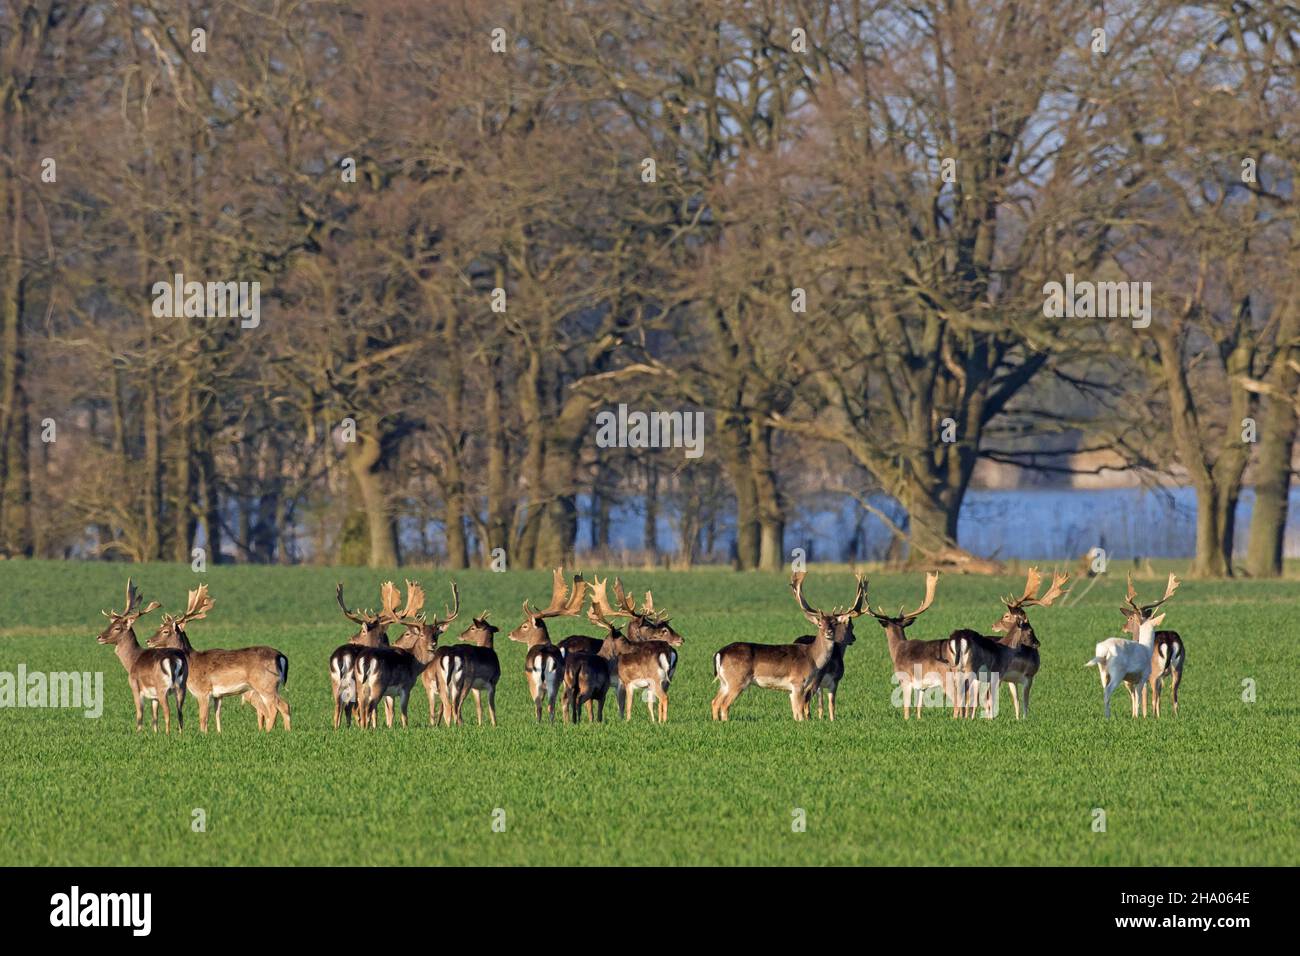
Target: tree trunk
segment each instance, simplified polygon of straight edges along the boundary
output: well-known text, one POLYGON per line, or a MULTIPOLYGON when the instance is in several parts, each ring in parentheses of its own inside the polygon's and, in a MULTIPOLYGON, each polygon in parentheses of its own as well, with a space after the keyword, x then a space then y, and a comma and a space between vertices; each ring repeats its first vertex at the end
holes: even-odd
POLYGON ((658 510, 658 469, 652 458, 646 457, 645 462, 645 482, 643 532, 643 548, 646 552, 651 563, 657 564, 659 555, 657 536, 658 510))
POLYGON ((785 519, 784 510, 772 461, 773 430, 753 422, 751 429, 753 437, 751 443, 755 498, 760 535, 758 568, 765 571, 780 571, 784 563, 784 541, 785 519))
POLYGON ((499 373, 499 358, 494 357, 486 360, 489 383, 485 398, 484 410, 487 452, 486 500, 487 550, 484 560, 491 561, 491 551, 508 548, 512 523, 508 501, 509 477, 507 469, 507 455, 499 373))
POLYGON ((360 513, 364 520, 369 549, 367 563, 371 568, 392 568, 399 565, 396 527, 388 508, 382 472, 385 466, 383 444, 379 437, 358 431, 356 441, 348 444, 346 453, 349 467, 359 495, 360 513))
POLYGON ((1270 391, 1262 401, 1258 418, 1261 429, 1246 565, 1250 575, 1259 578, 1279 577, 1282 573, 1285 532, 1288 516, 1293 456, 1298 421, 1295 398, 1300 388, 1300 373, 1294 365, 1300 353, 1296 340, 1300 335, 1300 308, 1293 304, 1278 331, 1278 345, 1269 377, 1270 391))
POLYGON ((144 560, 156 560, 162 558, 162 534, 161 530, 164 462, 162 455, 161 425, 159 411, 159 400, 155 373, 151 370, 146 373, 143 420, 145 455, 144 522, 144 560))
POLYGON ((736 550, 735 565, 738 570, 749 570, 759 567, 761 548, 757 495, 749 451, 749 425, 740 411, 718 412, 716 420, 716 433, 722 445, 723 462, 736 497, 736 550))

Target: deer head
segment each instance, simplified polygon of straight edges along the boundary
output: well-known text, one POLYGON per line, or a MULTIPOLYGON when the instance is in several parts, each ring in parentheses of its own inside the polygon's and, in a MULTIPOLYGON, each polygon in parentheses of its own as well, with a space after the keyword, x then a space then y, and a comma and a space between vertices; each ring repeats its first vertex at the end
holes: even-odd
POLYGON ((797 603, 808 621, 818 628, 818 635, 835 643, 847 645, 856 642, 851 620, 868 612, 867 599, 867 584, 861 574, 856 575, 856 592, 853 604, 847 608, 836 608, 830 612, 825 612, 810 605, 804 594, 803 588, 805 576, 803 572, 796 572, 792 576, 790 585, 797 603))
POLYGON ((352 643, 386 643, 386 629, 391 620, 370 610, 350 610, 345 603, 343 593, 343 585, 340 581, 336 587, 336 600, 345 617, 349 620, 359 625, 361 629, 348 640, 352 643))
POLYGON ((905 613, 901 607, 898 615, 891 616, 880 606, 874 611, 867 610, 888 632, 895 633, 900 639, 904 638, 902 632, 932 605, 937 587, 940 572, 928 572, 926 579, 926 593, 923 601, 915 610, 905 613))
POLYGON ((151 612, 160 606, 159 602, 154 601, 142 608, 142 596, 135 587, 131 578, 127 579, 124 608, 121 612, 106 610, 101 611, 109 620, 109 626, 97 636, 97 643, 101 644, 114 645, 124 638, 129 637, 134 642, 133 624, 142 616, 151 612))
POLYGON ((625 593, 620 579, 615 578, 615 604, 611 606, 608 600, 604 600, 606 617, 622 617, 628 619, 627 638, 632 641, 662 640, 675 647, 683 644, 684 638, 670 626, 670 620, 662 609, 655 608, 652 592, 647 591, 641 609, 637 608, 633 597, 625 593))
POLYGON ((414 582, 406 580, 407 597, 405 605, 401 610, 396 609, 401 600, 399 590, 389 581, 381 587, 382 618, 387 622, 403 625, 406 629, 402 639, 398 642, 399 646, 406 646, 409 641, 425 641, 430 651, 435 647, 439 638, 458 616, 460 605, 458 589, 454 581, 450 584, 452 603, 450 610, 445 603, 442 617, 435 615, 430 621, 423 610, 426 596, 422 587, 414 582))
POLYGON ((1138 640, 1142 623, 1150 619, 1155 610, 1171 598, 1181 583, 1174 573, 1169 573, 1166 589, 1162 598, 1154 603, 1142 605, 1137 603, 1137 596, 1130 571, 1127 576, 1127 591, 1125 603, 1119 610, 1127 617, 1123 631, 1131 635, 1133 639, 1138 640))
POLYGON ((498 627, 488 621, 489 611, 485 609, 481 614, 472 618, 471 625, 459 634, 459 640, 483 647, 492 647, 494 638, 499 631, 498 627))
POLYGON ((1007 610, 992 626, 992 631, 1012 635, 1018 634, 1021 643, 1034 647, 1041 646, 1027 617, 1026 608, 1036 606, 1046 607, 1067 592, 1064 587, 1070 574, 1054 571, 1052 585, 1040 599, 1037 594, 1042 582, 1042 576, 1037 568, 1029 568, 1024 593, 1018 598, 1011 594, 1002 600, 1007 610))
POLYGON ((175 648, 188 652, 193 651, 186 632, 186 626, 190 621, 203 619, 212 608, 214 603, 208 593, 207 585, 203 584, 196 589, 189 591, 186 611, 180 615, 165 615, 159 628, 148 640, 148 646, 152 648, 175 648))
POLYGON ((539 610, 525 600, 523 604, 524 619, 520 625, 508 634, 510 640, 530 645, 549 642, 549 635, 545 621, 550 618, 564 616, 578 616, 584 602, 587 584, 580 575, 575 575, 571 594, 565 582, 562 567, 553 570, 553 585, 551 601, 547 608, 539 610))

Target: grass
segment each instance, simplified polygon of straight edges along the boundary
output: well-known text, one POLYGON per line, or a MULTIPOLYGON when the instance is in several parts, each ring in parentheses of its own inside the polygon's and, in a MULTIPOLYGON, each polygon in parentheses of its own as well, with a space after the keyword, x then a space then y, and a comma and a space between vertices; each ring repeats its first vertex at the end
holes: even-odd
MULTIPOLYGON (((639 591, 651 586, 685 638, 667 726, 650 725, 640 702, 631 723, 536 726, 524 687, 522 646, 504 640, 524 598, 545 602, 550 580, 545 572, 459 572, 466 613, 489 607, 500 626, 499 727, 429 728, 423 694, 412 699, 410 730, 333 732, 326 659, 350 632, 333 603, 333 581, 343 579, 352 601, 375 604, 382 573, 356 569, 217 567, 206 574, 217 608, 189 631, 199 648, 269 643, 289 655, 294 731, 258 735, 252 709, 227 701, 224 734, 199 735, 192 701, 184 735, 136 734, 126 676, 109 648, 95 644, 103 607, 118 607, 128 570, 146 595, 174 611, 198 578, 182 565, 7 562, 0 565, 0 671, 102 671, 106 698, 101 719, 59 709, 1 709, 0 864, 114 865, 235 864, 1144 864, 1175 865, 1292 864, 1300 847, 1297 705, 1292 695, 1300 582, 1187 582, 1170 604, 1166 624, 1181 631, 1189 651, 1180 719, 1132 721, 1125 712, 1105 723, 1096 671, 1083 668, 1097 640, 1118 633, 1122 579, 1101 579, 1077 606, 1032 613, 1043 647, 1031 719, 1015 722, 1007 702, 996 721, 953 721, 937 712, 906 724, 891 703, 891 672, 883 631, 869 618, 858 623, 835 722, 793 723, 785 695, 752 687, 739 699, 726 726, 709 721, 712 652, 732 640, 785 641, 806 630, 782 577, 721 571, 626 573, 623 579, 639 591), (1256 682, 1257 702, 1242 701, 1245 679, 1256 682), (196 807, 206 814, 206 833, 191 829, 196 807), (1106 832, 1093 832, 1094 808, 1106 813, 1106 832), (792 830, 796 809, 806 813, 806 833, 792 830), (505 832, 493 830, 496 810, 504 810, 505 832)), ((1001 611, 996 598, 1021 580, 946 576, 933 609, 912 628, 913 637, 939 637, 958 625, 988 627, 1001 611)), ((921 598, 921 576, 877 574, 871 577, 872 600, 892 607, 921 598)), ((842 604, 852 598, 851 576, 813 571, 806 589, 813 603, 842 604)), ((410 571, 441 606, 447 574, 410 571)), ((560 620, 552 637, 593 630, 582 621, 560 620)))

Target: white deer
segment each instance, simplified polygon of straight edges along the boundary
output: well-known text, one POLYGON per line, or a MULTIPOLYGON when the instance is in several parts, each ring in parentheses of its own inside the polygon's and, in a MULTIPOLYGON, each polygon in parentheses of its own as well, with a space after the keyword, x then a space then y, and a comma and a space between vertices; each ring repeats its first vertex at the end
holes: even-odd
POLYGON ((1163 614, 1140 623, 1138 642, 1121 638, 1110 638, 1095 645, 1095 656, 1084 666, 1098 666, 1104 693, 1104 714, 1109 719, 1111 697, 1122 681, 1127 686, 1132 700, 1132 717, 1138 717, 1138 691, 1146 686, 1151 672, 1155 630, 1166 616, 1163 614))

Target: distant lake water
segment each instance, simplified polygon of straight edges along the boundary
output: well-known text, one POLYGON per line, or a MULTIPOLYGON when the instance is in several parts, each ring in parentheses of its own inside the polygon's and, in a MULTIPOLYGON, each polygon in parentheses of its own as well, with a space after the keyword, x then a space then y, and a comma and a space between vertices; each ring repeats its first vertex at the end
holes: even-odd
MULTIPOLYGON (((1162 491, 1131 488, 1089 490, 1077 489, 971 490, 966 497, 959 520, 960 545, 980 556, 1007 559, 1061 559, 1077 557, 1093 547, 1104 547, 1111 558, 1192 557, 1195 549, 1196 494, 1189 486, 1162 491)), ((851 501, 831 497, 807 503, 789 516, 784 550, 802 546, 812 560, 838 561, 883 559, 891 540, 884 524, 851 501)), ((644 547, 641 502, 632 499, 613 509, 611 516, 611 548, 641 551, 644 547)), ((1300 487, 1292 487, 1284 548, 1287 557, 1300 557, 1300 487)), ((1235 553, 1245 554, 1254 491, 1247 489, 1238 507, 1235 553)), ((729 518, 716 528, 714 554, 701 559, 727 559, 735 545, 734 525, 729 518)), ((673 513, 661 513, 657 534, 659 547, 667 552, 678 549, 673 513)), ((589 549, 591 529, 589 504, 579 502, 579 552, 589 549)), ((904 513, 897 503, 883 496, 871 503, 900 521, 904 513)))

